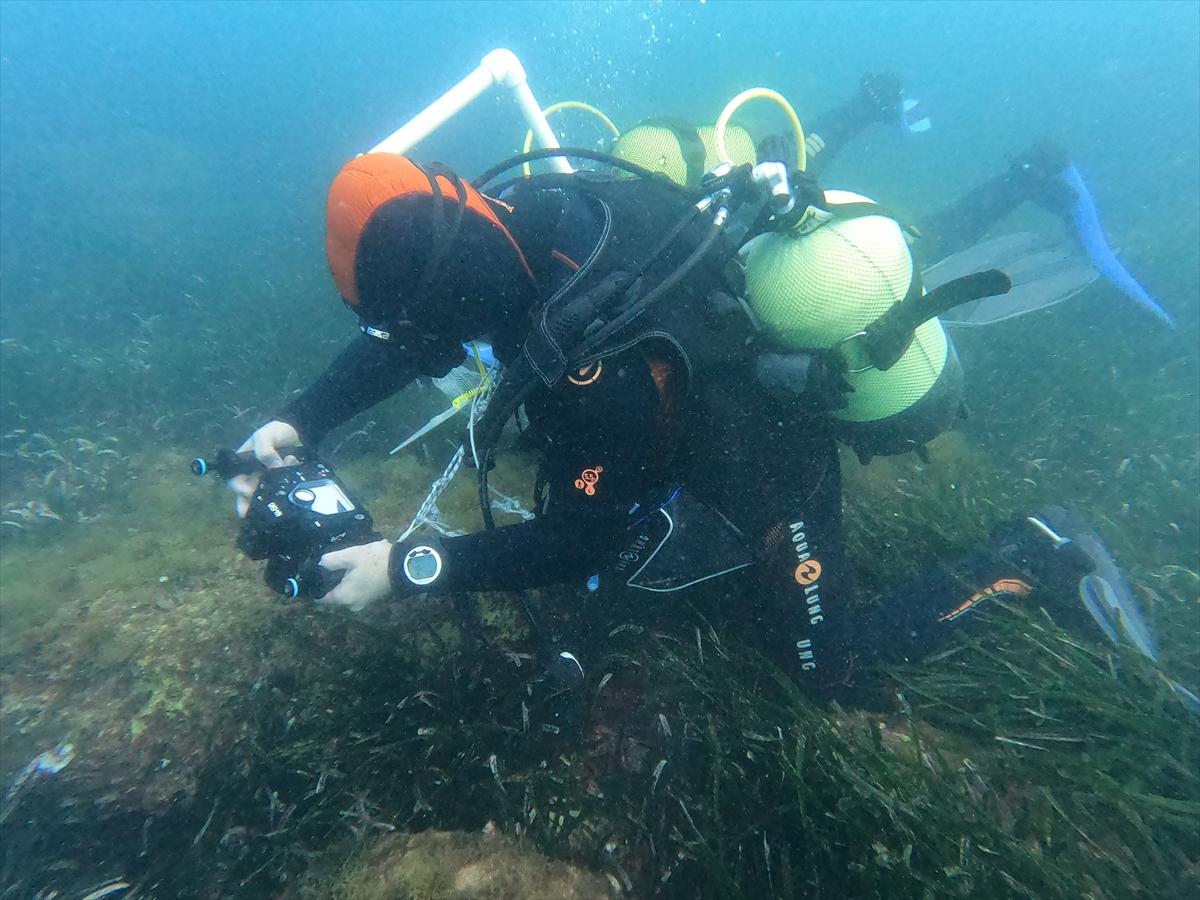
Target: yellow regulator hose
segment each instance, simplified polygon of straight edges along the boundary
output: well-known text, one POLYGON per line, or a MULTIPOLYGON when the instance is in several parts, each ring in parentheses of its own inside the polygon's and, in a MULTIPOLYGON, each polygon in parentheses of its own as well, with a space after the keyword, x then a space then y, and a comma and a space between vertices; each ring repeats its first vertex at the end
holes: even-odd
MULTIPOLYGON (((616 126, 603 112, 588 104, 578 101, 563 101, 552 105, 543 110, 543 115, 548 116, 553 113, 566 109, 576 109, 591 113, 601 120, 612 133, 614 137, 620 137, 620 133, 616 126)), ((528 130, 522 152, 527 154, 531 149, 534 135, 532 130, 528 130)), ((532 172, 528 162, 523 165, 524 176, 529 177, 532 172)))
POLYGON ((723 162, 731 163, 732 161, 725 144, 725 132, 727 124, 735 111, 751 99, 770 99, 780 106, 790 121, 797 143, 797 163, 799 171, 805 171, 807 164, 805 137, 799 118, 792 107, 784 97, 776 91, 765 88, 751 88, 740 93, 727 104, 721 113, 715 127, 715 140, 718 154, 723 162))

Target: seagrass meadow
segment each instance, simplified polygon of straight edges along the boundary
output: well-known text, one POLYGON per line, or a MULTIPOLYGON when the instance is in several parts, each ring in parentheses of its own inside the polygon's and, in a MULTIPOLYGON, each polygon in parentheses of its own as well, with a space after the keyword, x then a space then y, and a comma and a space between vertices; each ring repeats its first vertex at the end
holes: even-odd
MULTIPOLYGON (((6 539, 3 578, 41 612, 7 635, 2 662, 5 780, 49 744, 72 743, 72 762, 5 798, 3 880, 14 896, 84 893, 120 877, 134 896, 553 896, 1187 897, 1197 886, 1198 738, 1195 719, 1135 650, 1118 649, 1070 615, 1075 598, 1043 598, 1039 606, 995 602, 952 649, 920 664, 864 676, 857 708, 817 709, 720 619, 720 602, 659 610, 573 598, 562 627, 578 629, 589 668, 585 702, 564 704, 534 664, 526 620, 515 595, 477 595, 346 615, 279 598, 262 587, 258 567, 229 547, 227 499, 211 484, 182 478, 183 455, 127 460, 140 475, 109 518, 6 539)), ((859 466, 845 458, 852 543, 867 573, 902 571, 895 559, 869 549, 947 528, 969 495, 987 496, 980 459, 953 437, 934 445, 927 465, 908 457, 859 466)), ((1151 584, 1165 671, 1195 672, 1197 623, 1193 576, 1169 564, 1134 576, 1151 584)), ((401 528, 403 498, 418 502, 431 471, 414 457, 382 469, 370 453, 341 467, 385 524, 401 528)), ((472 484, 454 484, 442 508, 451 521, 471 521, 472 484)), ((495 475, 505 489, 530 474, 515 456, 495 475)))
MULTIPOLYGON (((42 3, 0 2, 0 900, 369 900, 471 898, 1174 900, 1200 893, 1200 399, 1200 7, 1177 3, 702 3, 210 4, 42 3), (936 656, 891 667, 857 666, 846 703, 817 706, 756 650, 737 585, 664 598, 580 585, 374 603, 358 615, 271 593, 257 564, 237 551, 233 497, 216 478, 191 475, 191 458, 238 445, 322 372, 358 331, 331 282, 324 246, 325 196, 334 175, 503 45, 519 54, 540 103, 584 99, 625 128, 660 114, 713 123, 730 96, 759 84, 785 93, 806 125, 859 91, 864 72, 894 71, 931 109, 933 128, 917 134, 872 124, 821 172, 824 185, 863 192, 918 225, 1049 134, 1088 178, 1114 250, 1175 319, 1171 328, 1102 278, 1060 305, 952 336, 963 361, 967 415, 917 454, 860 461, 841 452, 851 602, 867 614, 898 584, 971 552, 1010 517, 1068 505, 1085 518, 1120 565, 1160 649, 1156 662, 1104 635, 1075 592, 988 599, 936 656), (539 664, 525 602, 544 612, 583 662, 583 689, 561 694, 539 664)), ((329 434, 319 451, 392 539, 406 528, 463 437, 460 415, 393 456, 387 452, 448 405, 425 379, 329 434)), ((520 149, 526 130, 506 95, 486 96, 413 151, 471 177, 520 149)), ((538 461, 516 442, 501 442, 492 486, 529 504, 538 461)), ((472 471, 463 470, 438 502, 445 523, 464 532, 483 528, 472 471)), ((1027 203, 992 231, 1070 237, 1071 224, 1027 203)), ((575 109, 552 123, 588 148, 609 133, 575 109)), ((758 137, 781 127, 770 108, 749 107, 743 124, 758 137)))

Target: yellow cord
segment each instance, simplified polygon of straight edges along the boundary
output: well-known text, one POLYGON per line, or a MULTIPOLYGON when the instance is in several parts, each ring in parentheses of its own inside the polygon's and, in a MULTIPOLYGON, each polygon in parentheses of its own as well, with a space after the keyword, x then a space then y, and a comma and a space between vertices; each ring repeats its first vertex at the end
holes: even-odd
POLYGON ((799 171, 805 171, 807 164, 805 137, 799 118, 787 100, 779 93, 767 88, 752 88, 740 93, 727 104, 719 117, 715 127, 715 139, 717 151, 722 162, 733 163, 725 143, 725 129, 733 113, 746 102, 753 99, 768 99, 773 101, 783 109, 791 124, 797 143, 797 163, 799 171))
POLYGON ((475 342, 471 342, 472 354, 477 366, 482 381, 486 383, 488 376, 480 356, 478 348, 475 342))
POLYGON ((463 405, 472 399, 476 395, 482 391, 486 385, 482 384, 462 394, 452 400, 452 407, 457 410, 461 409, 463 405))
POLYGON ((477 366, 482 381, 479 385, 456 397, 451 402, 453 408, 457 410, 486 388, 490 380, 486 369, 482 361, 476 343, 471 343, 472 354, 477 366))
MULTIPOLYGON (((543 115, 548 116, 553 113, 565 109, 576 109, 591 113, 602 120, 615 137, 620 137, 620 132, 612 121, 602 112, 594 107, 579 101, 563 101, 552 105, 543 110, 543 115)), ((529 129, 525 139, 522 152, 527 154, 532 147, 533 131, 529 129)), ((530 165, 527 161, 523 166, 524 176, 529 177, 531 173, 530 165)))

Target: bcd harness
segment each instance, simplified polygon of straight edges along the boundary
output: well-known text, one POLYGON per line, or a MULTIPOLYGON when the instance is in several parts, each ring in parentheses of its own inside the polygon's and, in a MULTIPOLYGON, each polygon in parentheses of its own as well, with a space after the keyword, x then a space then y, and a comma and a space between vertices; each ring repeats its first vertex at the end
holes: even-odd
MULTIPOLYGON (((536 189, 567 189, 589 194, 604 218, 595 246, 566 283, 538 310, 519 357, 510 364, 474 434, 482 512, 488 527, 493 527, 486 479, 494 448, 505 422, 538 390, 553 388, 568 370, 577 370, 655 336, 673 344, 687 367, 687 355, 673 334, 637 321, 664 296, 677 288, 710 253, 723 236, 735 210, 740 219, 756 220, 766 207, 767 197, 752 184, 748 167, 729 170, 723 178, 710 179, 699 189, 684 188, 663 177, 604 154, 571 149, 566 154, 591 159, 635 173, 636 180, 580 172, 574 175, 542 175, 530 180, 536 189), (681 213, 669 228, 657 228, 665 214, 681 213)), ((513 157, 478 178, 473 184, 479 189, 498 174, 528 160, 563 154, 553 150, 513 157)), ((732 255, 737 245, 722 249, 732 255)))
MULTIPOLYGON (((673 334, 637 321, 662 298, 679 287, 707 256, 718 274, 748 239, 768 230, 792 228, 809 215, 844 218, 872 215, 895 217, 873 202, 823 207, 823 194, 810 183, 792 215, 772 215, 772 194, 756 181, 749 166, 723 166, 706 175, 699 187, 682 187, 664 176, 603 153, 579 148, 538 150, 507 159, 471 182, 480 191, 499 175, 527 162, 559 155, 592 160, 632 174, 632 179, 582 172, 513 179, 497 187, 497 192, 512 186, 578 191, 591 196, 605 217, 595 246, 564 285, 537 311, 519 356, 507 367, 485 412, 474 428, 474 448, 482 516, 489 530, 493 527, 487 480, 495 447, 505 423, 537 390, 554 388, 568 370, 578 370, 654 336, 675 345, 687 367, 688 356, 673 334), (683 213, 646 254, 631 253, 625 229, 640 232, 647 245, 657 230, 647 226, 648 216, 646 187, 659 204, 683 213)), ((906 297, 858 333, 846 337, 860 340, 870 364, 882 370, 890 369, 909 347, 920 324, 964 302, 1008 291, 1012 283, 1003 272, 992 270, 959 278, 925 294, 916 264, 906 297)), ((460 183, 443 169, 426 168, 434 189, 433 218, 435 242, 419 284, 421 292, 427 290, 458 231, 467 192, 448 222, 435 175, 447 175, 458 190, 460 183)))

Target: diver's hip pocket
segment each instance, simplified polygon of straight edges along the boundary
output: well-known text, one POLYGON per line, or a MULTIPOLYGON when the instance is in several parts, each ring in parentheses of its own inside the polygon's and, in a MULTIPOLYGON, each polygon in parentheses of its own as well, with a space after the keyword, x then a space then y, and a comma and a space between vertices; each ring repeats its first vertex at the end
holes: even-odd
POLYGON ((620 555, 614 572, 625 577, 627 586, 653 592, 674 592, 746 568, 754 563, 754 558, 740 540, 730 524, 720 516, 681 489, 665 504, 632 529, 633 539, 620 555))

